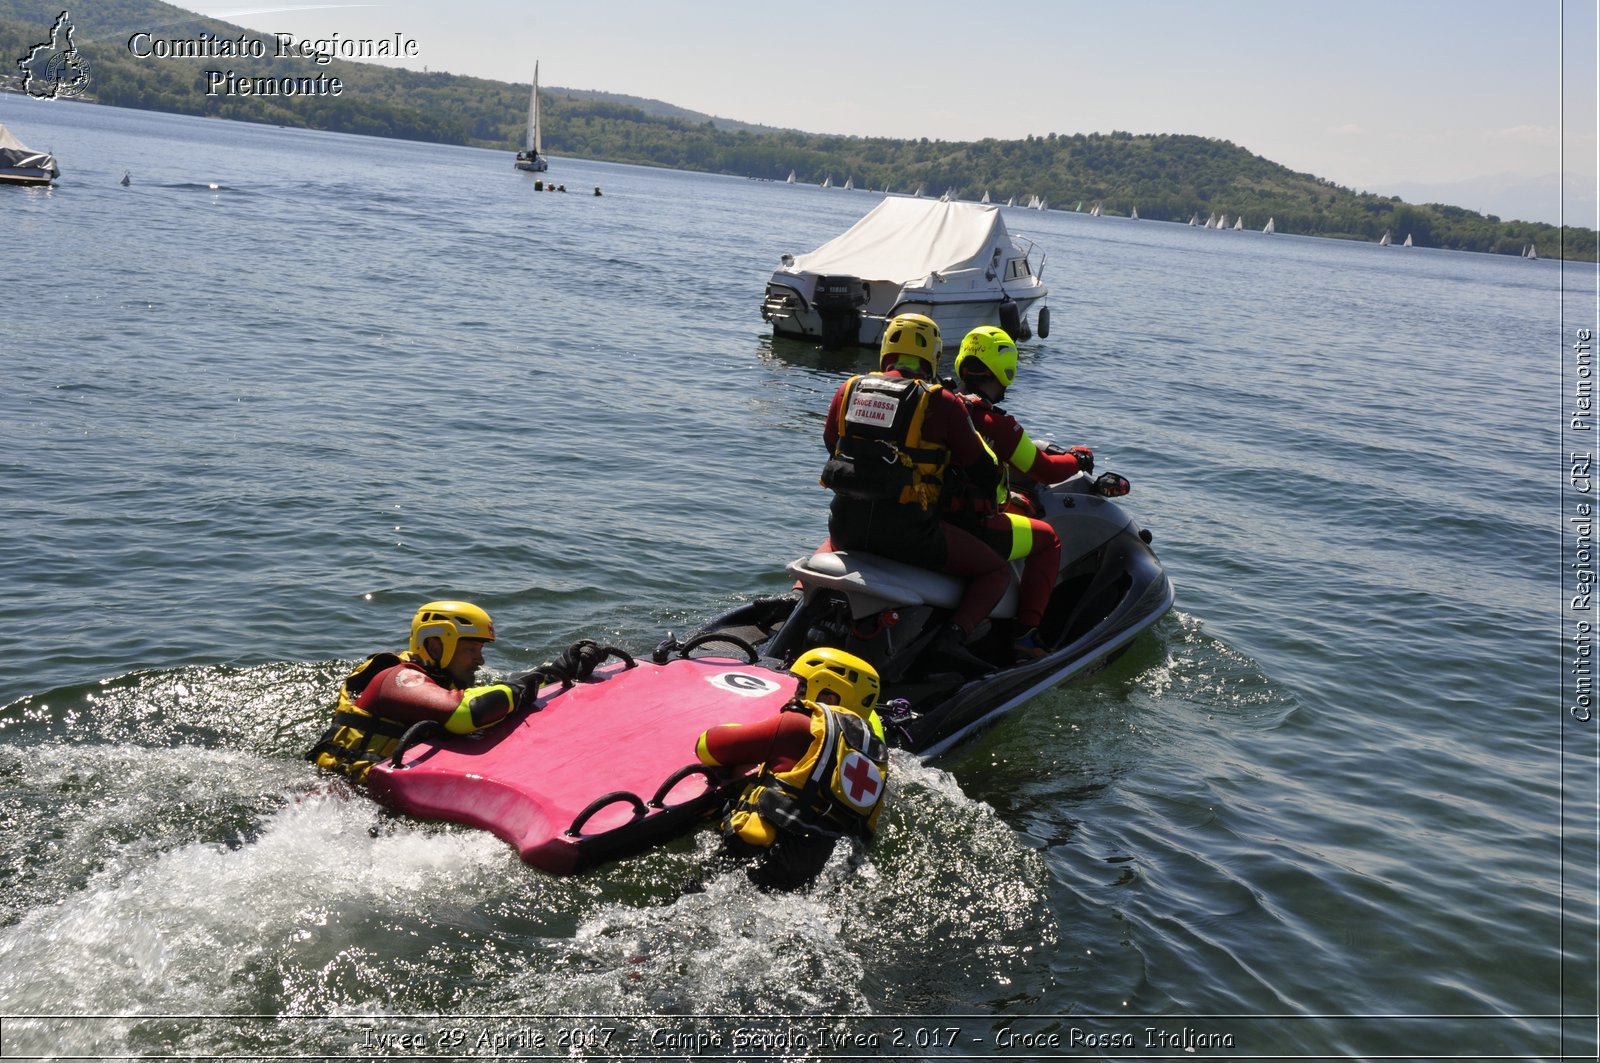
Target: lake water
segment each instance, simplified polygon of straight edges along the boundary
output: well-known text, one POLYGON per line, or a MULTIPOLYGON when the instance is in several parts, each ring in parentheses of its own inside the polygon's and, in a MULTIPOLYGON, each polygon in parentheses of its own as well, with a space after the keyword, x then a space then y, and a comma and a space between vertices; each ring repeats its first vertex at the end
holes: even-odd
POLYGON ((679 892, 716 846, 709 831, 576 879, 542 875, 489 834, 391 817, 319 779, 302 760, 345 670, 368 652, 402 645, 410 610, 427 598, 465 596, 496 615, 492 670, 526 669, 582 636, 640 649, 752 595, 783 588, 782 567, 825 534, 820 426, 830 393, 867 358, 772 340, 756 309, 776 259, 836 235, 877 202, 873 194, 555 159, 543 194, 496 153, 2 97, 0 121, 61 160, 54 190, 0 190, 0 231, 8 235, 0 568, 9 633, 0 676, 0 1055, 36 1057, 534 1056, 655 1057, 1563 1058, 1596 1052, 1596 724, 1576 718, 1594 613, 1568 603, 1591 560, 1573 515, 1588 497, 1568 461, 1593 443, 1567 428, 1582 359, 1570 349, 1596 310, 1593 267, 1016 210, 1006 220, 1045 249, 1053 334, 1027 345, 1009 407, 1037 437, 1087 444, 1135 486, 1129 501, 1178 587, 1178 607, 1111 669, 1041 697, 932 765, 898 757, 881 841, 865 860, 837 859, 810 895, 765 896, 734 874, 679 892))

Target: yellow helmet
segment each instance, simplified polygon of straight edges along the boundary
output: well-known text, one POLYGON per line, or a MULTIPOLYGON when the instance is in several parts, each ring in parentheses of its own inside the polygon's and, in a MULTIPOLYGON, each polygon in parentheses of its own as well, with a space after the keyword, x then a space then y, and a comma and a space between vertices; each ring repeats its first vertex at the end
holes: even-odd
POLYGON ((981 326, 968 333, 962 342, 955 363, 955 374, 964 380, 973 367, 970 360, 977 360, 1004 388, 1009 388, 1014 381, 1018 364, 1018 356, 1015 344, 1008 332, 994 326, 981 326))
POLYGON ((802 653, 789 671, 802 680, 801 696, 807 701, 817 702, 822 694, 830 692, 838 697, 837 706, 863 718, 871 717, 880 693, 880 678, 875 669, 865 660, 844 651, 824 646, 802 653))
POLYGON ((911 368, 903 362, 908 358, 925 363, 925 375, 930 379, 937 377, 939 356, 942 351, 942 340, 938 324, 927 316, 919 314, 901 314, 892 319, 885 327, 880 348, 879 371, 891 369, 891 362, 911 368))
POLYGON ((412 620, 409 650, 414 654, 442 669, 447 668, 453 660, 459 640, 465 637, 490 641, 495 640, 493 623, 488 613, 478 606, 462 601, 445 600, 430 602, 420 607, 412 620), (433 662, 425 646, 425 640, 434 636, 441 640, 439 660, 433 662))

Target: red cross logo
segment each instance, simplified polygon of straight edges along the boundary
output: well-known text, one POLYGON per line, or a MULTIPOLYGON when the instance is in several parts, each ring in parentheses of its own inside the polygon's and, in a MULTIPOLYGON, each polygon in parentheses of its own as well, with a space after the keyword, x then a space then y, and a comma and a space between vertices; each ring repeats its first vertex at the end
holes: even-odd
POLYGON ((869 758, 856 751, 850 751, 842 764, 840 774, 847 799, 858 807, 870 807, 875 801, 882 788, 882 777, 876 764, 869 758))

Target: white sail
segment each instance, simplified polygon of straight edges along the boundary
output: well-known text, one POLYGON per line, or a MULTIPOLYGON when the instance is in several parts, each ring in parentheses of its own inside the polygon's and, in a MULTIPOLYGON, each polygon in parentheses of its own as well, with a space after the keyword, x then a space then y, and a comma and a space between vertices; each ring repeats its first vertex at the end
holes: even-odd
POLYGON ((792 169, 785 183, 792 184, 796 183, 796 172, 792 169))
POLYGON ((819 187, 826 188, 831 188, 831 174, 826 177, 819 187))
POLYGON ((1189 226, 1199 226, 1198 213, 1193 213, 1189 222, 1189 226))
POLYGON ((1131 211, 1131 219, 1134 220, 1140 220, 1140 219, 1136 206, 1131 211))
POLYGON ((1380 246, 1390 246, 1392 242, 1391 239, 1391 231, 1386 230, 1378 242, 1380 246))
POLYGON ((1016 199, 1015 195, 1011 195, 1007 201, 1006 206, 1011 207, 1015 207, 1016 203, 1016 199))
POLYGON ((1262 231, 1267 234, 1271 234, 1275 233, 1275 219, 1270 217, 1262 231))
POLYGON ((1242 215, 1237 218, 1233 227, 1234 231, 1242 231, 1244 228, 1242 217, 1242 215))
POLYGON ((536 60, 536 67, 531 90, 525 147, 537 154, 542 154, 542 142, 539 124, 539 85, 538 64, 536 60))
POLYGON ((1527 257, 1532 260, 1537 260, 1539 257, 1536 250, 1536 245, 1530 243, 1528 248, 1527 257))
POLYGON ((1413 245, 1412 235, 1408 233, 1404 241, 1402 246, 1407 247, 1412 247, 1413 245))
POLYGON ((990 204, 991 202, 990 196, 988 190, 986 189, 983 194, 980 201, 981 204, 990 204))
POLYGON ((913 198, 922 198, 924 194, 925 189, 924 185, 919 184, 916 189, 913 198))
POLYGON ((853 181, 853 176, 849 176, 843 186, 845 190, 854 190, 853 181))
POLYGON ((542 152, 542 139, 540 127, 539 104, 539 83, 538 64, 537 61, 531 89, 524 149, 516 153, 514 164, 516 169, 528 172, 542 172, 548 170, 548 163, 542 152))

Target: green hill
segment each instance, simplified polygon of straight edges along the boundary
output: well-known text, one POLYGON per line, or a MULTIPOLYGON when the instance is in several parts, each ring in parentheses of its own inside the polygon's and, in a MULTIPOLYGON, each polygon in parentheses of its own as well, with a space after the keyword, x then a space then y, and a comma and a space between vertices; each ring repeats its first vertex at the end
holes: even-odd
MULTIPOLYGON (((1532 242, 1543 256, 1596 261, 1597 233, 1590 229, 1513 221, 1441 204, 1414 204, 1352 190, 1288 169, 1228 142, 1184 135, 1123 133, 1030 136, 1024 139, 960 142, 849 137, 782 130, 708 116, 656 101, 586 90, 547 88, 543 92, 543 144, 550 154, 782 180, 793 170, 801 181, 854 178, 856 186, 909 191, 922 184, 933 195, 952 189, 963 199, 1040 196, 1058 208, 1100 202, 1105 213, 1175 221, 1222 212, 1258 229, 1271 216, 1278 232, 1374 241, 1389 230, 1398 244, 1409 233, 1416 245, 1516 255, 1532 242)), ((435 142, 513 149, 519 146, 529 85, 336 60, 324 66, 302 58, 274 58, 271 38, 155 0, 100 0, 88 10, 73 13, 74 43, 91 68, 88 98, 104 104, 435 142), (138 58, 129 52, 128 37, 138 29, 192 40, 200 34, 263 40, 264 58, 138 58), (204 71, 221 67, 254 77, 339 77, 342 94, 290 97, 207 96, 204 71)), ((0 56, 22 56, 49 29, 61 7, 32 0, 0 0, 0 56)))

